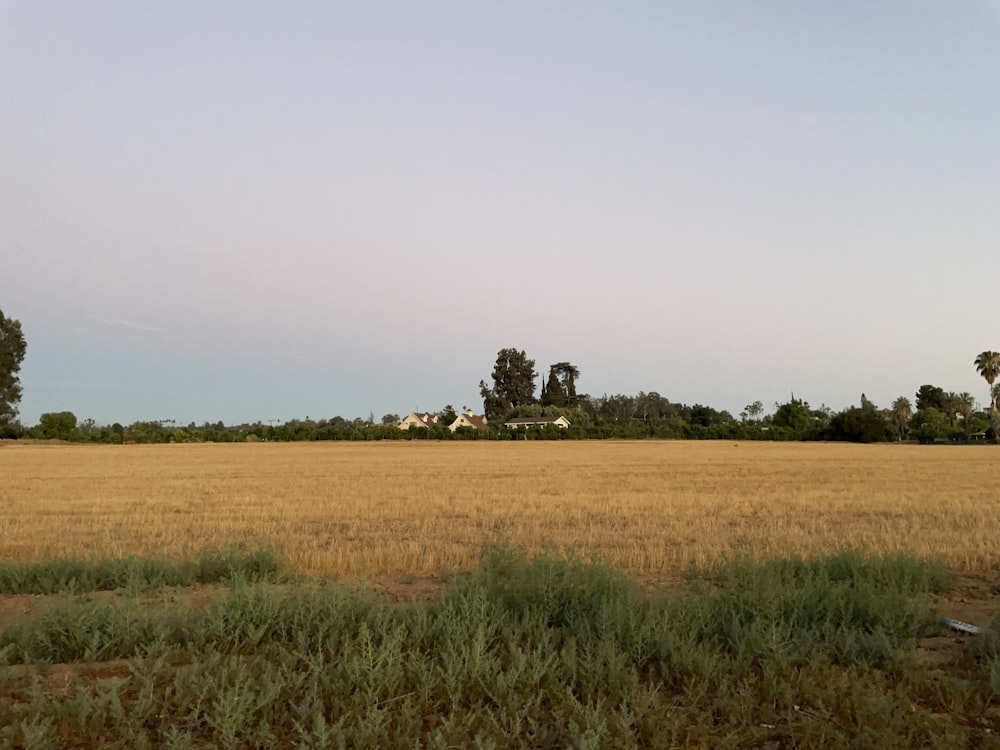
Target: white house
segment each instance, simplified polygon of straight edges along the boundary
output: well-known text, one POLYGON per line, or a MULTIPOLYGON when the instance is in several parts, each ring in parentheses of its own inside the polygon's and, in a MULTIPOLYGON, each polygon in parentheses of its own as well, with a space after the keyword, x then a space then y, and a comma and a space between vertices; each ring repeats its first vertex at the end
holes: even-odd
POLYGON ((560 428, 565 429, 570 426, 570 422, 563 416, 557 417, 532 417, 514 418, 504 423, 506 428, 517 429, 535 426, 542 427, 550 425, 554 425, 560 428))
POLYGON ((475 415, 471 409, 467 409, 466 411, 458 415, 454 421, 449 425, 449 429, 453 432, 460 427, 470 427, 480 430, 488 430, 486 417, 475 415))
POLYGON ((429 413, 415 413, 408 414, 400 423, 399 428, 405 430, 414 427, 419 427, 430 428, 438 425, 439 421, 436 415, 429 413))

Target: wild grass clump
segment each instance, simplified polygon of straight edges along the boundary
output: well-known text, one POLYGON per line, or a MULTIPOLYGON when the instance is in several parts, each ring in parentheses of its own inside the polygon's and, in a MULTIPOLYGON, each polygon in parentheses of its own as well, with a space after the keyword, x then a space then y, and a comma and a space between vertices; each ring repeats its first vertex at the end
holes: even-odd
POLYGON ((941 557, 920 557, 900 552, 880 555, 866 554, 856 550, 845 550, 836 554, 809 560, 800 557, 780 558, 762 562, 741 558, 723 558, 709 570, 709 578, 717 579, 724 587, 760 591, 777 586, 784 589, 789 587, 842 586, 859 589, 890 591, 905 595, 917 593, 939 593, 952 587, 954 576, 941 557))
POLYGON ((523 550, 505 545, 497 545, 486 548, 478 568, 469 575, 455 580, 446 597, 446 602, 482 592, 510 616, 517 618, 541 616, 549 627, 585 626, 596 619, 602 609, 610 604, 624 606, 633 603, 636 597, 635 587, 623 574, 594 560, 585 561, 571 551, 561 553, 555 550, 530 558, 523 550))
POLYGON ((907 669, 913 665, 917 639, 934 622, 928 595, 948 582, 940 563, 901 557, 891 561, 857 555, 759 565, 737 560, 713 569, 707 583, 673 599, 645 599, 619 573, 593 562, 551 552, 534 558, 502 546, 487 551, 478 570, 455 579, 438 604, 397 605, 358 591, 316 585, 281 594, 265 584, 233 577, 229 596, 201 612, 169 613, 126 606, 101 613, 88 603, 75 604, 0 635, 0 659, 12 664, 79 659, 129 659, 127 670, 113 679, 77 679, 69 691, 44 690, 44 674, 32 680, 7 677, 8 700, 0 699, 0 726, 10 727, 5 740, 16 746, 33 742, 73 748, 112 743, 132 747, 589 747, 956 747, 986 739, 990 723, 951 717, 954 693, 914 690, 907 669))
POLYGON ((8 663, 20 663, 42 665, 75 662, 99 662, 141 653, 151 645, 174 641, 169 620, 139 608, 134 600, 126 600, 113 607, 97 602, 82 602, 62 607, 41 615, 29 624, 11 626, 0 635, 0 653, 4 654, 8 663))
POLYGON ((991 696, 995 699, 1000 698, 1000 618, 997 618, 972 643, 969 651, 976 667, 975 671, 988 681, 991 696))
POLYGON ((277 557, 270 551, 241 552, 234 550, 222 550, 204 553, 195 561, 175 563, 155 558, 130 558, 94 561, 72 560, 55 560, 37 563, 0 563, 0 594, 21 594, 44 595, 63 593, 79 594, 89 592, 123 589, 143 591, 165 586, 189 586, 194 584, 219 582, 234 576, 261 578, 275 573, 278 569, 277 557))
POLYGON ((822 655, 836 665, 847 666, 853 664, 884 669, 900 669, 913 657, 910 647, 917 637, 931 633, 937 622, 930 609, 928 594, 944 592, 951 586, 952 576, 941 559, 921 559, 906 555, 870 556, 852 550, 810 561, 796 558, 757 563, 741 558, 720 563, 714 571, 715 595, 698 599, 688 607, 702 612, 695 618, 704 636, 743 660, 760 659, 758 644, 780 641, 783 659, 796 662, 822 655))

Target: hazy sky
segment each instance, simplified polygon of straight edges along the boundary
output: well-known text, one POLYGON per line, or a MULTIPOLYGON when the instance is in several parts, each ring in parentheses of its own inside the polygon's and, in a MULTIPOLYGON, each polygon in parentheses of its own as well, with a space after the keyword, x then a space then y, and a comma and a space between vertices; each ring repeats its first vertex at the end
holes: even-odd
POLYGON ((1000 272, 1000 0, 585 2, 76 2, 0 0, 0 310, 21 320, 28 340, 21 419, 33 425, 41 412, 67 409, 102 422, 158 419, 227 421, 363 416, 465 405, 482 408, 477 389, 503 346, 525 349, 541 369, 565 359, 581 368, 580 390, 593 394, 656 390, 673 401, 706 403, 738 413, 747 402, 787 400, 789 393, 839 409, 858 402, 862 391, 882 406, 926 382, 987 397, 971 362, 982 349, 1000 349, 996 281, 1000 272))

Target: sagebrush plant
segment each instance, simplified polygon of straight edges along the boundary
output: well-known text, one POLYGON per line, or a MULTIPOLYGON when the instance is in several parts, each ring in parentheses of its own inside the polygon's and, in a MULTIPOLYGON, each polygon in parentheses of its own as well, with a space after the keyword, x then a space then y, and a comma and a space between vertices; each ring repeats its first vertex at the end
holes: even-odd
POLYGON ((195 561, 177 563, 155 558, 129 558, 93 561, 77 560, 57 560, 35 563, 0 562, 0 594, 26 594, 43 595, 59 593, 79 593, 125 589, 132 591, 143 591, 165 586, 188 586, 200 583, 215 583, 237 576, 255 579, 274 574, 279 569, 275 552, 264 550, 246 552, 230 549, 202 553, 195 561))
POLYGON ((52 664, 79 661, 94 662, 134 655, 150 645, 169 640, 171 635, 167 621, 139 608, 134 601, 124 600, 113 608, 98 602, 75 603, 43 614, 30 623, 9 628, 0 635, 0 653, 5 654, 8 663, 52 664))
POLYGON ((969 654, 974 661, 976 672, 988 681, 990 691, 994 699, 1000 699, 1000 618, 996 618, 984 632, 972 642, 969 654))
POLYGON ((17 746, 33 742, 62 747, 402 747, 668 747, 775 746, 822 747, 951 747, 989 741, 990 718, 951 717, 942 706, 973 701, 946 687, 933 701, 907 677, 918 639, 934 622, 928 596, 949 584, 942 563, 901 555, 883 559, 854 552, 817 560, 788 560, 762 565, 739 559, 706 570, 705 585, 672 599, 642 597, 626 576, 595 561, 552 551, 534 558, 512 547, 487 549, 477 570, 454 578, 438 603, 393 604, 365 591, 312 584, 277 591, 264 581, 232 576, 228 595, 202 611, 178 612, 139 606, 138 598, 101 613, 89 602, 76 602, 0 634, 0 655, 8 664, 129 659, 127 669, 110 679, 86 679, 82 670, 69 691, 45 691, 43 678, 8 678, 0 708, 0 726, 10 727, 3 740, 17 746))

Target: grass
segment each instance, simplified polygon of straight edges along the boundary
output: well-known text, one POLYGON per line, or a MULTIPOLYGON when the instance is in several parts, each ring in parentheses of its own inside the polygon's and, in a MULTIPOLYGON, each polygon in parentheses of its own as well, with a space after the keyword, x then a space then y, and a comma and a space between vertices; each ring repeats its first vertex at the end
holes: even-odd
POLYGON ((265 551, 245 553, 234 550, 203 552, 195 562, 172 563, 158 558, 135 558, 113 559, 90 562, 79 560, 53 560, 35 563, 0 563, 0 594, 7 595, 29 594, 39 595, 117 590, 144 591, 165 586, 189 586, 195 584, 216 583, 235 576, 262 578, 277 571, 277 561, 272 553, 265 551))
POLYGON ((924 555, 941 555, 953 569, 986 573, 1000 561, 1000 507, 993 498, 1000 454, 993 446, 934 446, 651 442, 306 444, 130 446, 5 445, 0 451, 0 555, 9 562, 157 557, 177 562, 218 547, 275 549, 295 572, 311 574, 438 574, 472 569, 483 545, 506 541, 535 553, 551 545, 596 554, 618 568, 645 577, 674 576, 693 566, 705 568, 724 555, 738 553, 756 561, 791 555, 815 557, 850 547, 880 555, 905 550, 924 555))
POLYGON ((90 602, 76 601, 0 633, 0 725, 0 743, 18 747, 484 747, 990 747, 1000 723, 990 707, 1000 694, 997 640, 989 633, 947 679, 927 674, 918 661, 918 639, 937 631, 930 596, 951 586, 943 561, 900 554, 882 558, 853 551, 815 559, 778 559, 761 565, 744 558, 716 564, 675 597, 645 597, 623 572, 578 557, 550 552, 535 557, 511 547, 491 547, 471 572, 454 577, 438 603, 394 604, 360 591, 309 584, 278 591, 263 582, 231 577, 229 595, 202 611, 144 607, 135 599, 101 612, 90 602))

